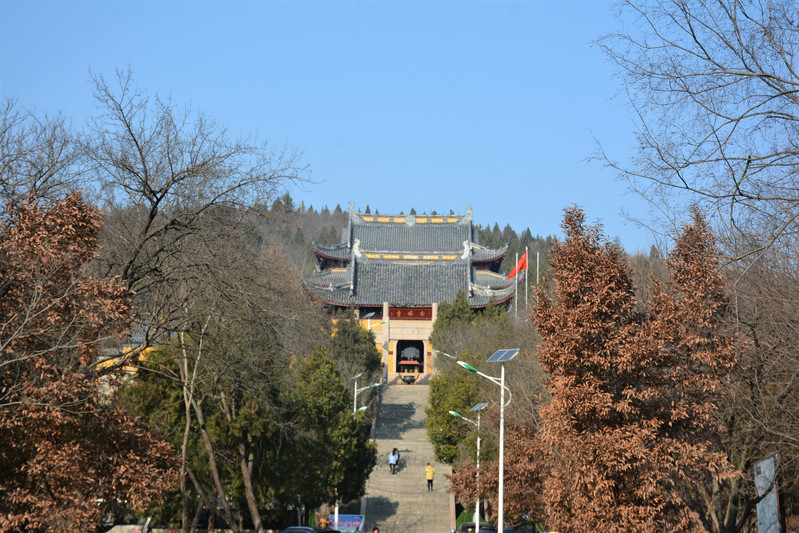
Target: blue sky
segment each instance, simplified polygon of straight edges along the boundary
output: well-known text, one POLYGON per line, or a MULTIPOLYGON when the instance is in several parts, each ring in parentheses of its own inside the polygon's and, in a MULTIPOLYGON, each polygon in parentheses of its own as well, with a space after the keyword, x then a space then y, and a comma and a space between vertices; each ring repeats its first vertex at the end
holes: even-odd
POLYGON ((592 222, 601 222, 610 238, 617 237, 628 251, 647 251, 652 241, 647 231, 624 219, 622 209, 645 219, 649 206, 615 179, 615 173, 587 159, 595 150, 593 137, 600 139, 617 159, 629 159, 634 142, 632 115, 618 94, 612 68, 591 41, 618 28, 610 2, 366 1, 357 2, 185 1, 0 1, 0 91, 3 97, 17 97, 21 105, 50 113, 62 111, 78 125, 95 112, 89 70, 112 78, 115 69, 131 67, 140 86, 214 115, 234 136, 252 134, 299 151, 317 183, 291 192, 294 198, 318 209, 321 205, 377 209, 382 213, 447 211, 463 212, 471 204, 478 224, 509 224, 519 232, 529 226, 534 234, 559 235, 563 208, 576 204, 585 209, 592 222))

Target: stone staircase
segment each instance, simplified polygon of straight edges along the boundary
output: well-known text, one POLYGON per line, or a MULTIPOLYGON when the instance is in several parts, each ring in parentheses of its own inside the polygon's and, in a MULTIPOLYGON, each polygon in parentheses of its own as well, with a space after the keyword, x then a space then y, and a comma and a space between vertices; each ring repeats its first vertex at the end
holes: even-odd
POLYGON ((424 410, 428 402, 429 386, 423 378, 418 384, 406 385, 396 378, 383 389, 373 436, 378 446, 378 463, 367 482, 366 494, 362 500, 362 512, 365 516, 365 532, 370 533, 376 525, 382 533, 447 533, 454 529, 454 500, 446 490, 448 483, 444 475, 451 473, 451 467, 435 462, 433 448, 427 439, 424 423, 426 416, 424 410), (388 453, 396 447, 401 455, 397 474, 391 475, 388 463, 388 453), (433 492, 428 492, 424 468, 429 461, 436 469, 433 492))

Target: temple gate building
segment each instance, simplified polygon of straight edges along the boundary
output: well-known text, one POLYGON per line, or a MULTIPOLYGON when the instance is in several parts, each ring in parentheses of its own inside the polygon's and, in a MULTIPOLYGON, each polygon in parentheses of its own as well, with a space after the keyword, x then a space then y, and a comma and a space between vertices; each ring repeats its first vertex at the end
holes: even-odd
POLYGON ((514 283, 499 273, 500 264, 507 253, 507 245, 502 249, 489 249, 478 245, 470 206, 464 215, 387 215, 356 213, 350 205, 348 225, 343 229, 342 243, 328 247, 313 245, 319 268, 305 279, 305 287, 332 308, 355 309, 363 327, 374 330, 377 346, 383 350, 383 361, 387 368, 389 379, 402 372, 430 373, 433 368, 433 353, 429 339, 440 303, 454 301, 459 291, 463 291, 471 308, 483 309, 491 302, 508 305, 515 293, 514 283))

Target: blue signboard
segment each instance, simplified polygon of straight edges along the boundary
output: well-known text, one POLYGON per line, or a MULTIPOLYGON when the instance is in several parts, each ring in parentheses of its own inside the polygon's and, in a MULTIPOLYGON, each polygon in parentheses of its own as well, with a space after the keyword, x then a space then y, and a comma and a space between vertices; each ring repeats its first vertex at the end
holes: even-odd
POLYGON ((761 461, 755 465, 755 483, 758 493, 762 500, 756 506, 757 513, 758 533, 781 533, 781 528, 779 512, 779 503, 778 486, 776 474, 777 468, 778 456, 776 454, 761 461))
POLYGON ((349 532, 362 532, 364 515, 344 515, 340 514, 338 517, 338 527, 335 523, 335 515, 331 514, 329 517, 330 521, 332 527, 344 533, 349 532))

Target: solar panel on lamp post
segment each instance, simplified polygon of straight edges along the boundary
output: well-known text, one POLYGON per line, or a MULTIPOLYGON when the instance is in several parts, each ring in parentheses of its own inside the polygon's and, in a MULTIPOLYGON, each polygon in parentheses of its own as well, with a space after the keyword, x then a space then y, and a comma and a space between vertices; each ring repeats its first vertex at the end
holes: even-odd
POLYGON ((480 458, 480 445, 481 441, 480 430, 480 413, 489 403, 484 402, 476 404, 469 410, 473 412, 477 411, 477 423, 455 411, 450 410, 449 414, 462 419, 476 426, 477 428, 477 439, 476 462, 476 484, 477 492, 474 518, 475 530, 479 529, 480 519, 479 511, 480 507, 480 489, 479 480, 480 458))
POLYGON ((375 312, 370 312, 361 317, 363 320, 363 318, 367 319, 367 330, 371 329, 370 328, 370 321, 371 317, 375 315, 375 312))
POLYGON ((490 376, 479 371, 471 365, 462 361, 457 361, 458 365, 487 379, 501 387, 499 454, 498 502, 498 532, 502 533, 504 530, 504 409, 506 405, 505 398, 505 392, 507 391, 511 397, 506 404, 509 404, 512 399, 512 394, 510 390, 506 388, 504 384, 505 372, 505 362, 509 361, 519 353, 520 349, 505 349, 496 351, 486 362, 502 362, 500 378, 490 376))

